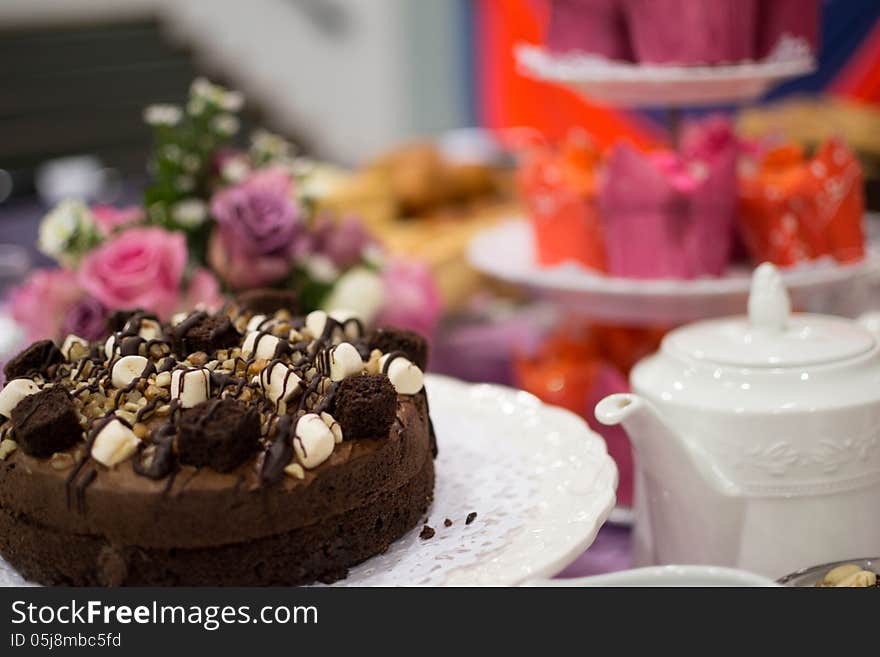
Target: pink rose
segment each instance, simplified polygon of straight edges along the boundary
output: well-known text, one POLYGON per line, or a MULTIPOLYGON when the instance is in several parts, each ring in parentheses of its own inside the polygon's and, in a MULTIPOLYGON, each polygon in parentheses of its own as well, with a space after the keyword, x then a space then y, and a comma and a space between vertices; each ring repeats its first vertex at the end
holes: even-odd
POLYGON ((98 229, 102 236, 107 237, 111 235, 118 229, 138 223, 144 220, 145 214, 142 208, 137 206, 128 206, 123 208, 119 208, 108 205, 96 205, 91 207, 91 211, 98 229))
POLYGON ((428 267, 420 261, 393 260, 386 265, 382 273, 385 301, 378 314, 375 324, 379 326, 392 326, 414 330, 429 337, 436 327, 442 310, 442 301, 438 290, 428 267))
POLYGON ((160 228, 135 228, 119 234, 87 255, 81 265, 79 280, 82 287, 110 310, 139 307, 156 313, 164 318, 168 318, 178 305, 182 278, 187 258, 185 238, 182 233, 166 231, 160 228))
POLYGON ((8 298, 9 309, 14 319, 24 327, 29 340, 49 339, 58 339, 68 314, 79 301, 83 295, 75 273, 66 269, 39 269, 34 272, 25 283, 11 291, 8 298))
POLYGON ((224 300, 221 294, 219 282, 211 271, 205 268, 199 268, 193 272, 180 310, 187 311, 197 306, 212 311, 219 309, 224 300))

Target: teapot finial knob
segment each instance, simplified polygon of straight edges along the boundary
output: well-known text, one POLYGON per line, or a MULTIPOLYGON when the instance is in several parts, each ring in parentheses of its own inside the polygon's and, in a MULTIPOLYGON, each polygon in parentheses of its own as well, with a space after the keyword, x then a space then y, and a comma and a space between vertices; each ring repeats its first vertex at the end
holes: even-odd
POLYGON ((748 304, 748 312, 750 321, 753 327, 766 330, 783 330, 786 325, 791 312, 791 305, 789 296, 778 270, 773 264, 766 262, 756 268, 752 276, 751 289, 748 304))

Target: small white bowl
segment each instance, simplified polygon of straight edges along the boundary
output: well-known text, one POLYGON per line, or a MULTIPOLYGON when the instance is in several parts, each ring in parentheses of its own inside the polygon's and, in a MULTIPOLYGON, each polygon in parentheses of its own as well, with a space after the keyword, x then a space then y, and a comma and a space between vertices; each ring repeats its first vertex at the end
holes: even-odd
POLYGON ((696 565, 666 565, 634 569, 601 575, 566 579, 542 579, 529 581, 524 585, 539 587, 549 586, 560 587, 747 587, 775 587, 780 585, 770 579, 747 571, 723 567, 696 565))

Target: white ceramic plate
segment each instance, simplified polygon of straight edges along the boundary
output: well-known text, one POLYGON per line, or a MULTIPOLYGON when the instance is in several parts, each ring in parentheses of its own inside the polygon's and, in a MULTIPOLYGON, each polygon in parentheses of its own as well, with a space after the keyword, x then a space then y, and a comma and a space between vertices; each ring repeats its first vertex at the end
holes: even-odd
MULTIPOLYGON (((634 324, 676 324, 707 318, 745 313, 752 269, 746 267, 732 267, 724 277, 687 280, 662 279, 646 280, 610 277, 592 271, 574 263, 545 267, 538 265, 534 257, 533 232, 527 219, 515 219, 478 233, 468 246, 469 263, 482 273, 531 290, 597 320, 634 324)), ((854 282, 858 279, 867 279, 878 271, 878 256, 873 252, 863 262, 843 265, 827 259, 785 270, 782 275, 797 309, 847 314, 847 302, 863 292, 854 282)))
POLYGON ((521 44, 514 49, 520 72, 531 77, 564 85, 596 102, 619 106, 676 107, 741 103, 760 97, 771 87, 785 80, 810 73, 815 69, 815 61, 806 49, 796 49, 771 61, 749 62, 728 65, 702 66, 647 65, 611 61, 600 57, 581 54, 554 55, 540 46, 521 44))
MULTIPOLYGON (((573 561, 591 544, 615 503, 617 471, 601 437, 589 430, 584 421, 568 411, 545 405, 528 393, 494 385, 474 385, 430 374, 426 382, 439 445, 435 499, 426 522, 436 530, 433 539, 420 540, 421 525, 392 545, 387 552, 356 567, 337 585, 516 585, 535 577, 551 577, 573 561), (478 516, 469 526, 465 524, 466 516, 474 510, 478 516), (454 521, 452 527, 444 527, 446 517, 454 521)), ((24 585, 20 577, 0 560, 0 584, 24 585)))

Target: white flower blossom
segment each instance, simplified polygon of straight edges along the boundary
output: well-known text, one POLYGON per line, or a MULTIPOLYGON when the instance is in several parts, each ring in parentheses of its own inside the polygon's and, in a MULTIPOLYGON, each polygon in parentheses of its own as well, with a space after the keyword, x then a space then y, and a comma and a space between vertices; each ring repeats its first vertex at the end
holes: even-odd
POLYGON ((203 77, 199 77, 194 80, 189 91, 193 97, 218 106, 224 110, 230 112, 237 112, 242 108, 244 101, 244 97, 240 92, 228 90, 221 86, 212 83, 203 77))
POLYGON ((199 170, 201 164, 201 160, 196 154, 189 153, 183 157, 181 162, 183 169, 189 173, 194 173, 199 170))
POLYGON ((310 278, 321 283, 332 283, 339 275, 339 270, 329 258, 320 254, 314 254, 305 258, 302 264, 310 278))
POLYGON ((273 161, 281 160, 290 158, 293 154, 293 145, 285 139, 278 135, 265 130, 256 130, 251 137, 251 149, 258 160, 273 161))
POLYGON ((195 181, 192 176, 185 175, 181 175, 176 178, 175 183, 177 189, 184 192, 188 192, 193 190, 195 186, 195 181))
POLYGON ((363 248, 362 257, 365 263, 376 269, 380 270, 385 267, 386 261, 385 253, 380 244, 373 242, 368 244, 363 248))
POLYGON ((171 216, 174 221, 185 228, 194 228, 202 224, 207 219, 207 208, 205 204, 202 200, 195 198, 188 198, 175 203, 171 210, 171 216))
POLYGON ((214 86, 204 77, 196 77, 191 84, 190 91, 191 95, 198 97, 206 98, 211 94, 214 86))
POLYGON ((250 172, 250 167, 246 159, 242 157, 230 157, 221 164, 221 175, 226 182, 237 183, 243 180, 250 172))
POLYGON ((346 183, 347 176, 339 169, 330 165, 315 163, 306 171, 298 175, 294 174, 298 181, 296 189, 301 198, 322 199, 331 195, 346 183))
POLYGON ((220 104, 223 109, 229 112, 237 112, 241 110, 244 104, 244 96, 241 92, 233 91, 226 91, 225 95, 222 98, 220 104))
POLYGON ((238 132, 240 125, 239 119, 232 114, 225 113, 218 115, 211 120, 211 128, 220 135, 231 136, 238 132))
POLYGON ((179 163, 183 155, 182 149, 176 144, 170 143, 172 144, 167 144, 162 147, 162 156, 169 161, 175 163, 179 163))
POLYGON ((178 124, 182 117, 182 111, 178 106, 167 104, 155 104, 146 107, 143 114, 143 117, 146 123, 152 126, 173 126, 178 124))
POLYGON ((303 156, 294 158, 290 167, 292 175, 298 178, 302 178, 311 174, 317 166, 315 161, 311 158, 303 156))
POLYGON ((69 249, 80 235, 92 233, 95 229, 92 215, 89 209, 83 202, 76 200, 65 200, 60 203, 43 218, 39 228, 38 247, 41 252, 51 257, 61 260, 67 259, 69 249))
POLYGON ((384 302, 384 288, 380 275, 364 267, 355 267, 341 276, 323 304, 323 309, 329 312, 335 309, 345 308, 355 313, 366 323, 370 323, 375 317, 384 302))
POLYGON ((200 97, 194 97, 189 100, 187 104, 187 112, 192 116, 200 116, 204 112, 206 108, 206 104, 204 99, 200 97))

